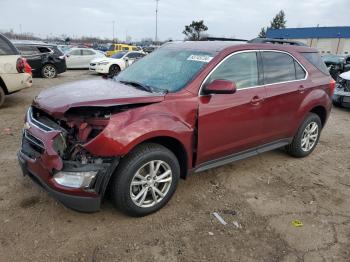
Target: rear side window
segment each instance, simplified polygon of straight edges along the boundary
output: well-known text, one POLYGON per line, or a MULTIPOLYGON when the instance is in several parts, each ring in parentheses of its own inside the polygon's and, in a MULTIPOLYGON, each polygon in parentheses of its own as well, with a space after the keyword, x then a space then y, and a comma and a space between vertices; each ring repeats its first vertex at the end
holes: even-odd
POLYGON ((47 47, 38 46, 37 48, 40 52, 41 53, 49 53, 53 51, 47 47))
POLYGON ((242 53, 235 54, 230 57, 223 62, 211 75, 208 82, 212 82, 213 80, 220 79, 227 80, 235 82, 237 89, 241 89, 243 88, 250 87, 258 85, 258 76, 257 57, 256 52, 248 52, 242 53))
POLYGON ((83 55, 94 55, 96 54, 92 51, 90 50, 82 50, 83 55))
MULTIPOLYGON (((282 82, 296 80, 297 79, 296 66, 297 63, 300 68, 297 69, 304 71, 300 66, 290 55, 284 53, 263 51, 262 53, 264 73, 264 80, 265 84, 269 84, 282 82)), ((302 75, 302 72, 299 72, 298 75, 302 75)), ((305 71, 304 74, 305 77, 305 71)), ((304 77, 300 78, 301 79, 304 77)))
POLYGON ((34 46, 26 45, 20 46, 22 45, 16 45, 16 46, 20 51, 21 54, 25 56, 31 55, 35 55, 39 54, 39 50, 34 46))
POLYGON ((4 39, 1 37, 0 38, 0 55, 13 55, 17 54, 17 53, 14 48, 10 46, 10 43, 9 43, 4 39))
POLYGON ((329 71, 328 71, 327 67, 323 61, 320 55, 319 54, 314 52, 315 53, 301 53, 307 60, 323 73, 329 75, 329 71))

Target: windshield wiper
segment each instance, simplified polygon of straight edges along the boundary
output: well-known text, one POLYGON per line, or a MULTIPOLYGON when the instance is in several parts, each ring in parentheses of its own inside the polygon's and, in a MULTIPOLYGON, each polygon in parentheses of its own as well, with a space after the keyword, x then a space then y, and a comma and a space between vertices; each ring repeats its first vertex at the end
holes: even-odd
POLYGON ((153 92, 152 87, 151 87, 148 85, 146 85, 136 81, 127 81, 122 80, 118 81, 120 82, 127 85, 131 85, 139 89, 144 90, 148 92, 153 92))

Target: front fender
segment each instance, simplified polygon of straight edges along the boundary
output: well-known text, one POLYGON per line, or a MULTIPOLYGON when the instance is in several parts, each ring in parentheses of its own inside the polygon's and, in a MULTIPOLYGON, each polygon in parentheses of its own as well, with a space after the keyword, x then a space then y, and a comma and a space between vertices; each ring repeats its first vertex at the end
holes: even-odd
POLYGON ((83 146, 92 154, 106 157, 113 156, 121 156, 125 155, 133 149, 137 145, 147 140, 158 137, 170 137, 176 139, 182 144, 189 155, 191 155, 191 151, 193 130, 193 126, 167 112, 159 112, 147 113, 148 106, 128 111, 113 116, 105 129, 96 137, 83 146))

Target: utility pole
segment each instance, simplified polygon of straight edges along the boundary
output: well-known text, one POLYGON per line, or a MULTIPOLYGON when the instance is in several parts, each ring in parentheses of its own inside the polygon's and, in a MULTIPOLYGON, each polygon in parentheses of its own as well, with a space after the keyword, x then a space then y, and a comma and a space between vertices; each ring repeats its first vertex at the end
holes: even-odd
POLYGON ((155 0, 156 2, 156 26, 155 39, 155 43, 157 43, 158 39, 158 2, 161 0, 155 0))
POLYGON ((113 32, 112 34, 113 36, 112 41, 114 44, 115 34, 115 22, 113 19, 112 23, 113 29, 112 28, 113 32))

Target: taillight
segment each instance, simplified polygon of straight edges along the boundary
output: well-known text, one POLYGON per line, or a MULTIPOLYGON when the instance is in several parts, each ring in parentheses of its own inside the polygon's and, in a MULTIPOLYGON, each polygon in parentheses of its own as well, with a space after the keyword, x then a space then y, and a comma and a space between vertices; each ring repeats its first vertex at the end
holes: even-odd
POLYGON ((336 82, 333 78, 330 82, 329 86, 330 90, 330 96, 332 97, 333 96, 336 85, 336 82))
POLYGON ((22 58, 18 58, 17 61, 16 66, 16 70, 17 68, 18 73, 24 73, 25 71, 25 60, 22 58))
POLYGON ((25 58, 23 60, 24 62, 25 72, 31 75, 32 75, 32 71, 31 67, 25 58))

